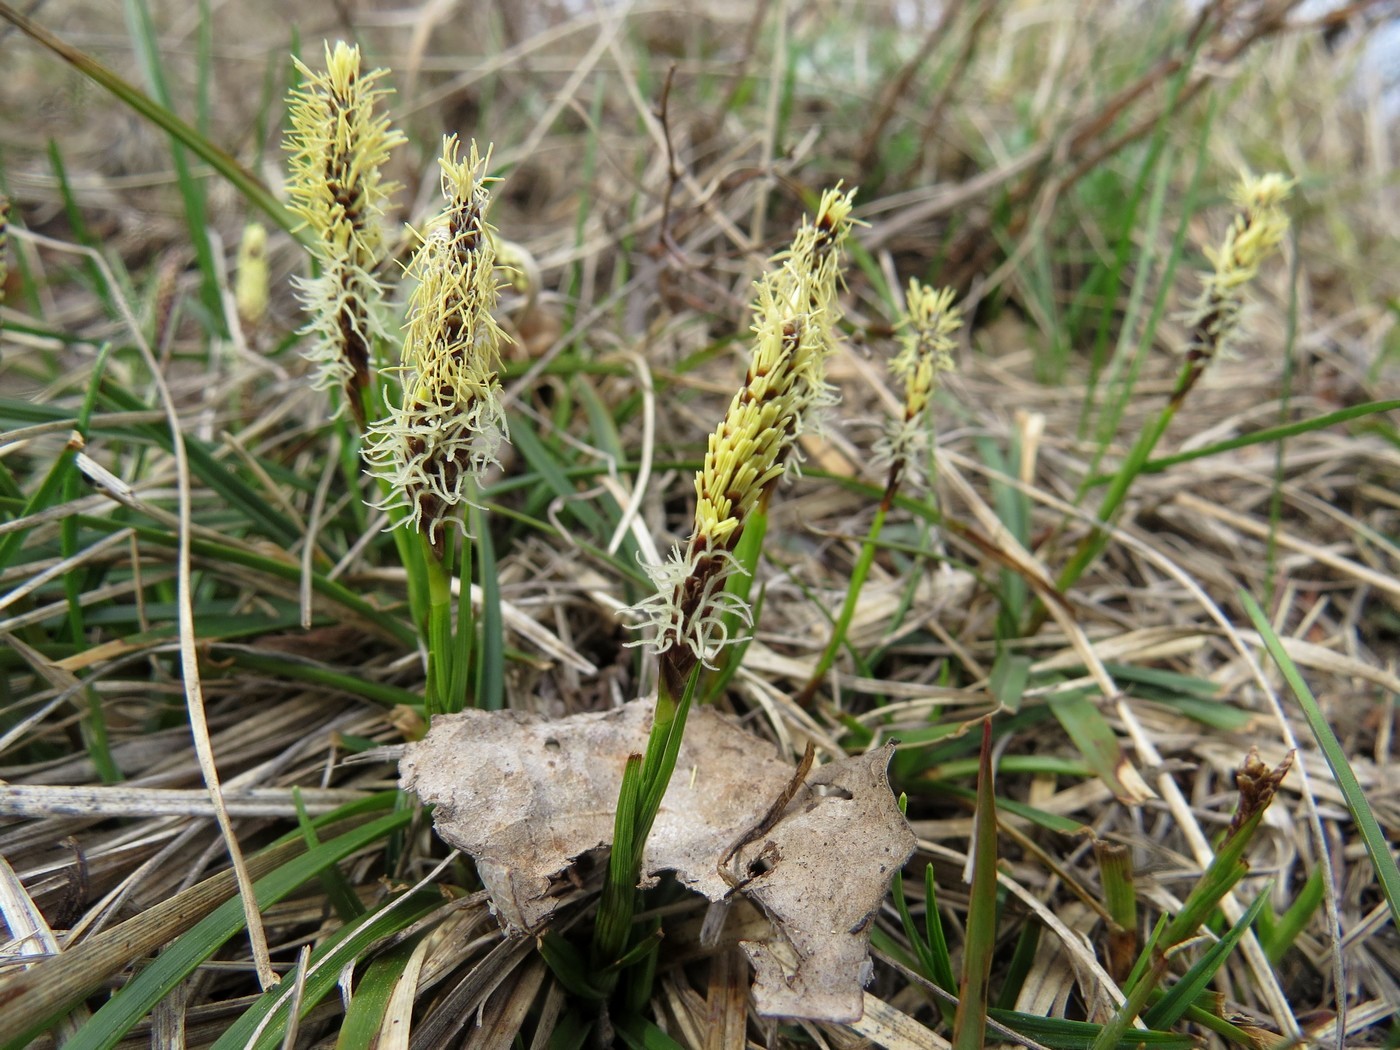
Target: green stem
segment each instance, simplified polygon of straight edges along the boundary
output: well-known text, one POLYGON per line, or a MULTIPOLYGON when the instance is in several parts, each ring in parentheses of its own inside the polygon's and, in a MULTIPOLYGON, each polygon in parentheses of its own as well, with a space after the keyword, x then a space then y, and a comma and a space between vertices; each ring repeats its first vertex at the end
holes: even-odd
POLYGON ((1165 955, 1157 953, 1143 979, 1132 989, 1124 1003, 1110 1021, 1103 1026, 1091 1046, 1091 1050, 1112 1050, 1119 1045, 1134 1020, 1142 1011, 1148 1002, 1151 994, 1166 972, 1167 962, 1165 955))
MULTIPOLYGON (((678 701, 663 679, 659 684, 655 712, 645 755, 629 755, 618 800, 613 846, 594 934, 592 957, 596 968, 608 968, 625 956, 640 895, 638 889, 645 845, 674 770, 684 729, 700 676, 701 665, 695 664, 678 701)), ((604 975, 609 987, 616 979, 616 974, 604 975)))
MULTIPOLYGON (((471 666, 475 629, 471 596, 474 546, 470 536, 463 536, 460 541, 460 549, 458 571, 458 591, 456 605, 456 628, 451 652, 448 678, 451 697, 457 711, 463 707, 470 688, 469 673, 471 666)), ((475 487, 473 482, 472 493, 474 498, 475 487)))
MULTIPOLYGON (((1136 478, 1141 474, 1157 444, 1165 433, 1180 406, 1202 372, 1204 362, 1188 361, 1183 367, 1168 403, 1154 420, 1144 428, 1121 467, 1114 476, 1100 504, 1097 514, 1098 520, 1107 525, 1112 523, 1136 478)), ((1108 534, 1104 529, 1096 526, 1081 541, 1057 580, 1057 586, 1063 592, 1073 585, 1097 558, 1107 544, 1108 534)))
POLYGON ((843 605, 835 622, 827 644, 808 682, 794 698, 796 703, 804 707, 809 706, 818 688, 834 664, 838 650, 846 638, 855 613, 860 595, 873 563, 877 548, 877 544, 891 501, 885 500, 879 507, 853 569, 843 605))
POLYGON ((427 664, 425 694, 425 705, 428 716, 460 709, 460 703, 454 708, 450 688, 450 671, 454 649, 453 642, 451 576, 425 533, 418 533, 419 545, 424 566, 428 588, 427 637, 427 664))
POLYGON ((462 710, 471 691, 469 676, 475 627, 471 603, 472 540, 465 536, 455 543, 455 533, 447 531, 440 557, 425 534, 419 533, 418 549, 424 564, 428 595, 427 630, 427 668, 425 698, 427 714, 454 713, 462 710), (459 589, 455 602, 452 592, 454 549, 460 547, 457 570, 459 589))

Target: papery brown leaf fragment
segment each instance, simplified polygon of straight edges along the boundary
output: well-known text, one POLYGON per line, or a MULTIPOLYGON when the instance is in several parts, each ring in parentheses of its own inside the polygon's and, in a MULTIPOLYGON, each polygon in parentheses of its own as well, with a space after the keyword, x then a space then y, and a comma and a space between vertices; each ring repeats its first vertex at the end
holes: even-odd
MULTIPOLYGON (((499 917, 511 928, 534 932, 550 919, 576 883, 581 889, 589 874, 579 859, 610 845, 623 766, 628 755, 644 751, 652 712, 650 703, 633 703, 611 712, 583 714, 551 721, 528 713, 470 711, 435 718, 426 738, 408 746, 400 767, 404 788, 435 804, 434 825, 443 840, 472 854, 499 917)), ((707 708, 691 712, 673 779, 657 817, 644 857, 644 875, 674 870, 680 881, 715 901, 730 890, 717 871, 717 860, 739 831, 752 825, 787 783, 792 770, 771 745, 743 731, 732 721, 707 708)))
POLYGON ((763 907, 773 923, 773 936, 765 943, 743 943, 756 974, 754 997, 759 1013, 770 1016, 788 1016, 841 1023, 860 1019, 863 1009, 863 988, 873 970, 868 955, 870 928, 894 876, 915 849, 916 841, 895 801, 886 776, 894 745, 817 768, 787 814, 768 835, 744 847, 739 856, 740 864, 763 869, 746 884, 744 892, 763 907))
MULTIPOLYGON (((836 1022, 860 1018, 864 984, 872 971, 867 951, 871 924, 895 873, 914 850, 915 840, 896 804, 886 776, 892 746, 816 768, 778 820, 759 834, 772 803, 792 787, 794 769, 768 744, 708 707, 691 712, 676 769, 645 850, 644 879, 670 870, 681 883, 717 902, 738 889, 762 906, 772 926, 766 940, 742 943, 758 975, 754 998, 761 1013, 836 1022), (734 842, 748 840, 720 874, 734 842)), ((519 711, 469 711, 437 717, 425 739, 407 746, 400 768, 403 787, 436 806, 434 825, 443 840, 471 854, 499 917, 512 929, 535 932, 588 881, 588 857, 610 846, 622 770, 627 756, 644 750, 652 712, 650 703, 631 703, 615 711, 550 720, 519 711)))

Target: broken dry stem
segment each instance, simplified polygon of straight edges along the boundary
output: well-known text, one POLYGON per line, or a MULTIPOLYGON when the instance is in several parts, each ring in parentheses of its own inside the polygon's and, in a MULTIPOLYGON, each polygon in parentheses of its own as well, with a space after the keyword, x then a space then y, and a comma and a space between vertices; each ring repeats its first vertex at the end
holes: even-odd
POLYGON ((1231 890, 1250 869, 1245 854, 1282 779, 1291 767, 1294 755, 1290 752, 1276 768, 1270 769, 1252 748, 1237 773, 1238 801, 1236 812, 1220 847, 1192 889, 1180 911, 1169 920, 1161 920, 1143 948, 1132 971, 1123 987, 1128 999, 1094 1043, 1095 1050, 1112 1047, 1142 1009, 1156 997, 1172 951, 1194 937, 1231 890))

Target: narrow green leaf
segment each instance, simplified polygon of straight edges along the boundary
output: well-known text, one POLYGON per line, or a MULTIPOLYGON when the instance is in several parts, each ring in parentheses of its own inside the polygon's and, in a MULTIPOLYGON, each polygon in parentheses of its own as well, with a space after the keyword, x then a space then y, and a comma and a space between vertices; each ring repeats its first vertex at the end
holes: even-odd
POLYGON ((373 1050, 377 1047, 386 1011, 395 990, 424 934, 419 934, 405 940, 377 956, 361 973, 337 1035, 336 1050, 373 1050))
POLYGON ((955 1050, 979 1050, 984 1045, 990 971, 996 941, 997 883, 997 827, 992 762, 992 738, 990 718, 983 721, 981 759, 977 789, 977 805, 973 831, 971 884, 958 1004, 955 1017, 952 1044, 955 1050))
POLYGON ((1131 798, 1131 794, 1120 779, 1119 770, 1125 760, 1116 735, 1096 705, 1080 691, 1047 697, 1048 705, 1085 760, 1110 790, 1121 799, 1131 798))
POLYGON ((594 537, 605 537, 608 530, 602 517, 592 505, 578 498, 578 492, 554 453, 545 445, 527 422, 519 420, 519 426, 513 422, 510 431, 513 445, 539 475, 570 515, 577 519, 594 537))
MULTIPOLYGON (((401 897, 337 930, 324 940, 311 954, 299 1006, 299 1016, 303 1017, 334 989, 345 967, 360 960, 376 943, 396 933, 443 906, 441 894, 426 890, 421 890, 407 897, 401 897)), ((213 1050, 274 1050, 282 1045, 289 1021, 292 998, 290 986, 269 989, 233 1023, 214 1044, 213 1050)))
POLYGON ((595 986, 593 976, 595 972, 586 959, 569 941, 555 931, 547 931, 538 941, 538 950, 557 981, 571 995, 588 1002, 601 1002, 605 997, 605 993, 595 986))
POLYGON ((635 1015, 629 1015, 614 1020, 614 1026, 617 1034, 623 1044, 632 1050, 684 1050, 681 1044, 673 1039, 652 1022, 635 1015))
MULTIPOLYGON (((355 893, 344 873, 335 864, 322 869, 318 877, 325 891, 328 900, 343 922, 352 922, 364 914, 367 910, 355 893)), ((304 805, 300 787, 293 787, 293 795, 296 806, 298 824, 309 851, 321 844, 314 824, 304 805)))
MULTIPOLYGON (((1295 897, 1282 916, 1271 923, 1271 927, 1265 934, 1261 928, 1260 935, 1264 950, 1271 963, 1277 966, 1305 928, 1324 899, 1325 885, 1321 868, 1314 868, 1295 897)), ((1266 910, 1261 912, 1259 917, 1261 921, 1270 913, 1266 910)))
MULTIPOLYGON (((96 1050, 115 1046, 154 1005, 245 926, 242 902, 234 896, 174 942, 95 1013, 91 1019, 65 1045, 65 1050, 96 1050)), ((279 901, 329 865, 334 864, 410 822, 413 814, 407 810, 377 819, 320 846, 271 873, 254 884, 258 905, 262 910, 279 901)))
MULTIPOLYGON (((1053 1050, 1091 1050, 1102 1031, 1103 1026, 1089 1022, 1042 1016, 994 1008, 988 1012, 994 1021, 1053 1050)), ((1194 1050, 1199 1044, 1193 1037, 1166 1032, 1134 1029, 1114 1044, 1113 1050, 1136 1050, 1140 1048, 1158 1048, 1162 1050, 1194 1050)))
MULTIPOLYGON (((924 930, 922 934, 917 930, 905 896, 903 871, 897 873, 892 883, 892 895, 907 940, 914 951, 918 967, 923 976, 952 996, 956 994, 956 984, 943 932, 941 918, 937 912, 932 865, 927 865, 925 872, 925 909, 924 930)), ((952 1021, 953 1005, 939 997, 937 1004, 947 1023, 952 1021)))
MULTIPOLYGON (((177 185, 184 204, 189 240, 202 274, 201 299, 216 334, 223 334, 225 328, 217 268, 208 234, 205 199, 202 184, 194 178, 180 137, 170 134, 171 154, 177 185)), ((173 116, 170 93, 166 81, 155 28, 144 0, 125 0, 124 6, 129 32, 155 102, 173 116)))
MULTIPOLYGON (((295 525, 277 513, 275 503, 229 470, 214 454, 207 444, 190 434, 186 434, 184 440, 193 475, 218 493, 266 535, 289 548, 303 539, 295 525)), ((150 407, 126 390, 114 384, 106 383, 103 387, 101 401, 117 411, 143 411, 150 407)), ((134 431, 169 452, 173 449, 170 433, 164 425, 151 425, 133 427, 134 431)))
POLYGON ((1241 919, 1217 942, 1168 990, 1164 996, 1143 1015, 1143 1021, 1149 1028, 1160 1029, 1168 1028, 1177 1023, 1189 1007, 1203 991, 1234 950, 1243 935, 1263 908, 1267 898, 1267 888, 1260 893, 1241 919))
POLYGON ((1014 713, 1020 710, 1021 701, 1030 675, 1031 660, 1027 655, 1001 648, 997 654, 989 678, 988 687, 992 695, 1002 707, 1014 713))
MULTIPOLYGON (((475 701, 477 707, 488 710, 501 710, 505 703, 505 638, 497 564, 492 537, 485 513, 478 506, 471 506, 470 513, 482 599, 480 624, 481 642, 477 657, 478 678, 475 701)), ((468 616, 471 603, 464 598, 468 616)))
MULTIPOLYGON (((1160 473, 1179 464, 1213 456, 1260 444, 1269 444, 1302 434, 1317 432, 1332 426, 1373 415, 1380 415, 1400 409, 1400 400, 1392 399, 1364 403, 1296 422, 1266 428, 1230 439, 1150 460, 1143 465, 1141 473, 1160 473)), ((1095 476, 1088 484, 1095 486, 1111 481, 1111 476, 1095 476)))
POLYGON ((1023 925, 1006 972, 1002 979, 997 999, 997 1006, 1009 1008, 1014 1005, 1034 964, 1034 959, 1040 940, 1042 928, 1040 923, 1032 919, 1023 925))
POLYGON ((1394 922, 1400 926, 1400 872, 1389 840, 1380 827, 1341 745, 1299 671, 1287 653, 1261 608, 1247 591, 1242 591, 1240 597, 1263 642, 1299 702, 1311 730, 1326 759, 1359 832, 1394 922))

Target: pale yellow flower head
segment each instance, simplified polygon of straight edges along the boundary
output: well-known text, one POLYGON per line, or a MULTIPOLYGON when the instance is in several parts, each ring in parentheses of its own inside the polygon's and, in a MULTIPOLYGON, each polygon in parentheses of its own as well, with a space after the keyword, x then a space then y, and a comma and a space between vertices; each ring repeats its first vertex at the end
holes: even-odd
POLYGON ((955 337, 962 324, 961 311, 952 305, 956 294, 952 288, 934 290, 912 278, 906 296, 905 312, 899 324, 901 350, 890 366, 893 373, 904 381, 905 406, 902 418, 893 421, 885 437, 875 446, 875 462, 900 474, 911 468, 915 470, 926 446, 927 431, 924 420, 940 375, 955 369, 955 337))
POLYGON ((694 528, 685 550, 676 549, 668 563, 650 570, 658 591, 635 607, 653 628, 653 644, 659 653, 684 653, 678 659, 710 662, 716 649, 730 639, 723 625, 728 615, 750 624, 749 608, 725 590, 726 581, 740 568, 731 553, 752 511, 796 460, 796 442, 813 412, 834 400, 834 392, 825 379, 825 361, 831 351, 840 310, 835 294, 840 275, 840 248, 853 223, 850 216, 853 193, 834 190, 824 194, 815 217, 802 225, 790 248, 773 259, 774 267, 756 283, 754 349, 744 385, 732 398, 724 419, 709 438, 703 465, 695 480, 697 501, 694 528))
POLYGON ((348 401, 359 417, 361 392, 367 387, 372 340, 387 337, 381 315, 383 291, 374 273, 384 253, 382 219, 388 199, 398 186, 384 180, 380 170, 403 137, 375 108, 389 90, 378 84, 388 71, 381 68, 362 74, 359 49, 341 42, 325 48, 325 72, 318 73, 294 59, 305 81, 289 97, 291 125, 284 148, 290 153, 288 187, 289 209, 300 218, 313 237, 320 275, 298 282, 304 307, 310 318, 305 331, 316 339, 307 356, 318 364, 317 388, 344 387, 348 401))
POLYGON ((1282 207, 1295 183, 1276 173, 1257 177, 1246 174, 1235 188, 1231 198, 1240 209, 1218 247, 1205 249, 1214 270, 1203 277, 1203 288, 1188 314, 1193 336, 1187 352, 1195 359, 1209 359, 1222 352, 1229 352, 1238 332, 1243 287, 1257 275, 1260 264, 1279 247, 1289 228, 1289 219, 1282 207))
POLYGON ((366 458, 389 483, 389 495, 381 506, 407 508, 406 521, 440 547, 442 527, 459 522, 456 509, 469 502, 472 483, 492 464, 507 427, 499 395, 499 348, 504 335, 492 316, 497 297, 494 239, 485 218, 489 199, 485 174, 488 162, 472 143, 467 159, 460 159, 456 136, 447 136, 440 161, 445 208, 429 228, 407 271, 417 283, 411 296, 402 354, 403 399, 372 432, 366 458))
POLYGON ((956 291, 951 288, 935 290, 911 278, 906 298, 906 312, 899 325, 901 350, 890 367, 904 381, 906 389, 906 418, 916 417, 924 411, 936 385, 938 373, 954 371, 956 344, 954 338, 962 323, 961 311, 952 306, 956 291))

